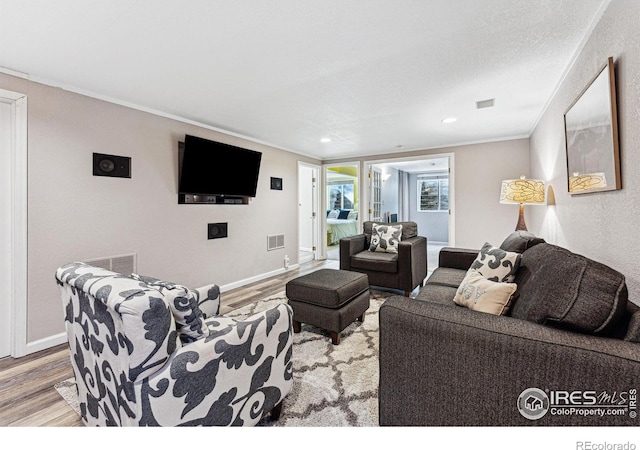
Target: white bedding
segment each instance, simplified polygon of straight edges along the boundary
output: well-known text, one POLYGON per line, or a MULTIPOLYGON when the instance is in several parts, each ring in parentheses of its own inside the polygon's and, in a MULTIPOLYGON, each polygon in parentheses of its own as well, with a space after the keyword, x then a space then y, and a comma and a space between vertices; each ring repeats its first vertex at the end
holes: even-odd
POLYGON ((358 221, 354 219, 343 219, 327 218, 327 241, 328 245, 334 245, 338 243, 341 238, 351 236, 358 234, 358 221))

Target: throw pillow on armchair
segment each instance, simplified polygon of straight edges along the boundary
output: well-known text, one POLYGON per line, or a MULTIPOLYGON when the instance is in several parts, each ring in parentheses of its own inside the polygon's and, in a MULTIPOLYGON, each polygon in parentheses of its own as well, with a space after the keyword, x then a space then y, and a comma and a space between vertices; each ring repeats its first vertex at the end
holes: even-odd
POLYGON ((371 240, 369 250, 372 251, 377 252, 398 253, 398 244, 401 240, 402 234, 402 225, 395 225, 373 224, 371 240))

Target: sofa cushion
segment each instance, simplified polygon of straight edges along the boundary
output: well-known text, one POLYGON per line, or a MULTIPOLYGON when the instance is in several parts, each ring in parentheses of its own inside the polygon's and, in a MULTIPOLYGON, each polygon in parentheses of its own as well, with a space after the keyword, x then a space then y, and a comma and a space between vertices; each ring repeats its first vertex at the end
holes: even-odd
POLYGON ((392 273, 397 273, 398 269, 398 253, 374 252, 366 250, 356 254, 351 257, 351 267, 357 269, 369 271, 392 273))
POLYGON ((544 239, 537 237, 533 234, 527 231, 514 231, 504 240, 500 246, 500 248, 506 251, 519 253, 522 254, 526 250, 540 243, 545 243, 544 239))
POLYGON ((421 288, 414 300, 433 302, 448 305, 455 307, 455 304, 452 300, 456 293, 458 285, 454 287, 436 284, 428 284, 421 288))
POLYGON ((457 290, 453 300, 456 304, 466 307, 471 310, 498 315, 504 315, 508 310, 511 298, 517 287, 514 283, 500 282, 492 281, 487 279, 479 272, 470 268, 457 290))
POLYGON ((455 269, 444 267, 438 267, 432 273, 427 280, 427 285, 433 284, 452 287, 457 289, 460 284, 464 278, 466 274, 466 270, 455 269))
POLYGON ((208 328, 204 322, 204 317, 198 305, 198 299, 191 290, 184 286, 150 277, 132 273, 131 278, 141 282, 152 288, 156 289, 165 296, 170 306, 176 324, 176 328, 183 343, 193 342, 201 339, 209 335, 208 328))
POLYGON ((627 289, 624 276, 607 266, 549 243, 541 243, 529 248, 523 253, 516 281, 518 288, 513 300, 511 316, 537 323, 552 325, 587 333, 606 333, 612 329, 625 313, 627 299, 627 289))
POLYGON ((487 279, 496 282, 506 282, 511 283, 515 280, 516 273, 519 267, 521 256, 519 253, 509 252, 497 247, 495 247, 486 242, 478 254, 475 260, 471 265, 469 270, 476 270, 487 279))
POLYGON ((369 250, 375 252, 398 253, 398 245, 401 240, 402 230, 402 225, 374 224, 373 228, 369 250))

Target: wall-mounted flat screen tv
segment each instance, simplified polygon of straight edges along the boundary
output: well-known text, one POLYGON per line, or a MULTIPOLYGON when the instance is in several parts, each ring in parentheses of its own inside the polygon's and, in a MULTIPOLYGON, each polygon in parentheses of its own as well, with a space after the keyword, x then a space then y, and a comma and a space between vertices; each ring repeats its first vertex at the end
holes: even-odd
POLYGON ((256 195, 262 153, 255 151, 234 146, 189 135, 186 134, 179 178, 179 194, 218 195, 255 197, 256 195))

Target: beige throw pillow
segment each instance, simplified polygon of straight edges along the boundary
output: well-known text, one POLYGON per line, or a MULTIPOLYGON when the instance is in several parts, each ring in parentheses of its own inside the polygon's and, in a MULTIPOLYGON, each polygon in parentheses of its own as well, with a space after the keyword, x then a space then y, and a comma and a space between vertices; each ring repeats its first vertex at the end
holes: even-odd
POLYGON ((454 302, 459 305, 464 306, 472 310, 498 315, 503 315, 508 311, 510 304, 510 300, 517 287, 515 283, 503 283, 488 280, 481 274, 474 269, 470 269, 461 283, 454 298, 454 302))

